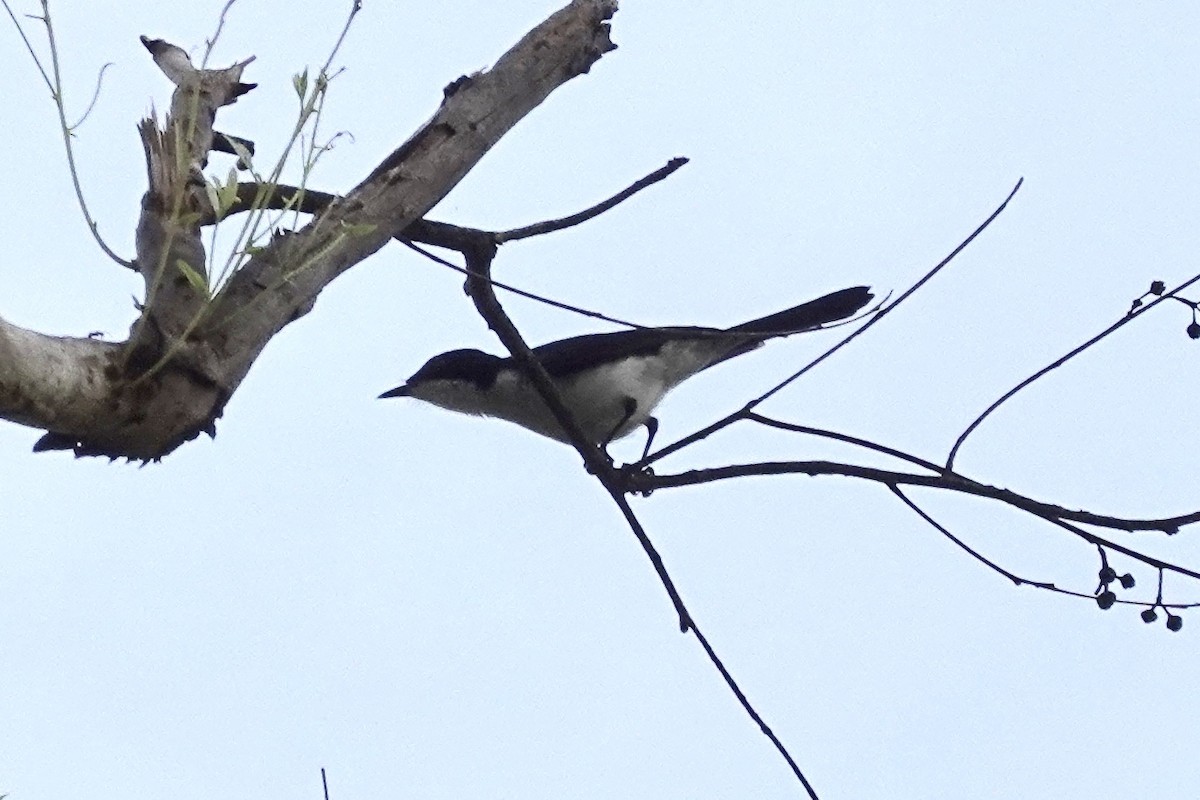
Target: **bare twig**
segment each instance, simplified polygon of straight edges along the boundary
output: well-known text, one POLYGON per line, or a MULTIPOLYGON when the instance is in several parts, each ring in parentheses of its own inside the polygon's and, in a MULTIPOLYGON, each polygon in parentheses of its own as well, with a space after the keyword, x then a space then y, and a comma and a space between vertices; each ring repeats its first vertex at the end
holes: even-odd
POLYGON ((109 67, 113 66, 113 62, 106 62, 100 69, 97 75, 97 80, 93 95, 86 109, 77 121, 70 126, 70 130, 73 131, 81 126, 90 115, 95 106, 98 101, 102 88, 103 78, 106 71, 109 67))
POLYGON ((488 232, 476 231, 460 246, 467 263, 467 290, 481 316, 529 376, 534 385, 543 395, 552 413, 582 457, 588 469, 595 474, 603 476, 614 469, 598 447, 587 439, 558 394, 553 382, 501 306, 490 285, 491 263, 497 249, 488 232))
POLYGON ((609 210, 638 192, 668 177, 687 163, 689 159, 682 157, 675 157, 663 167, 646 176, 610 198, 578 213, 559 219, 546 221, 494 234, 495 243, 499 244, 553 232, 577 225, 609 210))
POLYGON ((212 36, 205 41, 205 51, 200 64, 200 69, 206 69, 214 49, 223 32, 227 19, 229 13, 236 0, 227 0, 219 13, 216 27, 212 36))
POLYGON ((1200 580, 1200 573, 1191 569, 1170 563, 1099 536, 1083 529, 1062 517, 1050 517, 1038 514, 1036 515, 1094 545, 1112 550, 1123 554, 1133 559, 1150 566, 1200 580))
POLYGON ((18 32, 35 65, 42 77, 44 82, 53 95, 55 90, 53 81, 50 78, 46 71, 23 28, 9 4, 7 0, 0 0, 18 32))
POLYGON ((957 546, 989 568, 1013 582, 1017 587, 1026 584, 1049 590, 1056 590, 1054 584, 1046 582, 1031 581, 1020 577, 1001 567, 972 548, 934 519, 906 495, 898 486, 893 484, 887 487, 913 511, 957 546))
MULTIPOLYGON (((320 213, 340 198, 336 195, 307 188, 274 183, 245 182, 238 185, 236 201, 224 212, 226 216, 254 209, 287 209, 300 213, 320 213)), ((576 214, 503 232, 489 234, 497 245, 502 243, 558 231, 587 221, 611 209, 640 191, 668 177, 689 161, 681 157, 673 159, 665 166, 646 176, 604 201, 576 214)), ((430 220, 418 220, 393 237, 429 260, 469 276, 469 270, 442 259, 415 245, 415 241, 458 251, 459 244, 480 231, 430 220)), ((642 328, 646 326, 555 300, 493 279, 488 276, 492 286, 582 316, 632 328, 642 328)), ((217 219, 214 214, 201 220, 201 224, 210 224, 217 219)))
POLYGON ((73 188, 82 214, 89 230, 102 251, 115 262, 130 269, 136 269, 133 261, 122 257, 109 247, 98 232, 98 224, 91 214, 84 196, 71 140, 71 128, 67 122, 62 80, 56 39, 47 0, 41 0, 43 15, 41 19, 45 26, 50 55, 52 78, 52 94, 54 99, 73 188))
POLYGON ((923 475, 820 460, 804 461, 762 462, 694 470, 673 474, 653 474, 630 469, 623 471, 627 489, 636 492, 647 492, 751 476, 799 475, 851 477, 887 485, 907 485, 954 491, 999 501, 1048 520, 1062 520, 1127 532, 1152 531, 1174 534, 1183 526, 1200 522, 1200 511, 1172 517, 1153 519, 1134 519, 1098 514, 1082 510, 1074 510, 1036 500, 1012 491, 979 483, 957 473, 946 471, 939 475, 923 475))
POLYGON ((468 291, 480 314, 528 376, 584 461, 589 471, 597 477, 619 509, 653 566, 676 610, 681 631, 694 633, 708 656, 740 703, 785 760, 812 800, 818 800, 815 791, 787 749, 758 713, 697 625, 680 596, 657 549, 652 543, 625 496, 620 475, 599 448, 585 438, 570 412, 564 405, 555 385, 498 302, 490 280, 491 263, 497 250, 493 235, 482 231, 460 244, 468 269, 468 291))
MULTIPOLYGON (((837 432, 780 421, 754 412, 747 414, 744 418, 773 428, 816 436, 846 443, 908 462, 936 473, 926 479, 935 482, 922 485, 964 492, 999 500, 1040 517, 1067 520, 1126 532, 1145 531, 1159 531, 1174 535, 1183 526, 1200 521, 1200 511, 1169 518, 1141 520, 1096 514, 1081 510, 1072 510, 1034 500, 1010 491, 984 485, 948 468, 891 447, 837 432)), ((862 475, 871 479, 879 479, 881 475, 862 475)))
POLYGON ((1003 212, 1023 183, 1021 177, 1002 203, 965 239, 947 256, 895 300, 881 308, 862 326, 854 331, 799 370, 738 410, 691 434, 652 453, 637 464, 637 468, 642 468, 703 439, 741 419, 751 410, 805 374, 863 333, 893 310, 943 269, 1003 212))
POLYGON ((929 470, 937 474, 946 474, 948 470, 934 463, 893 448, 850 435, 818 428, 785 422, 754 412, 749 412, 744 415, 745 419, 773 428, 811 435, 843 442, 867 449, 905 461, 929 470))
POLYGON ((1119 320, 1085 342, 1023 380, 996 400, 966 427, 956 440, 948 455, 946 463, 947 469, 951 469, 958 452, 970 434, 979 427, 982 422, 1002 405, 1022 390, 1052 371, 1058 368, 1165 301, 1171 299, 1177 299, 1177 294, 1200 281, 1200 274, 1189 279, 1155 300, 1128 313, 1119 320))
POLYGON ((717 668, 728 686, 732 690, 742 707, 759 727, 761 732, 769 739, 788 764, 794 775, 803 786, 811 800, 819 800, 815 790, 782 742, 757 712, 749 701, 699 628, 693 626, 692 630, 711 661, 717 668))
POLYGON ((685 606, 657 551, 641 527, 617 486, 616 473, 608 458, 598 446, 588 440, 563 402, 553 382, 503 309, 490 286, 489 277, 495 247, 488 232, 478 231, 473 241, 463 242, 462 249, 468 268, 468 291, 480 314, 526 373, 553 415, 583 459, 589 472, 597 476, 617 501, 640 543, 653 564, 677 612, 681 630, 685 632, 691 627, 692 622, 685 606))
MULTIPOLYGON (((953 543, 986 566, 1019 586, 1023 585, 1067 596, 1095 601, 1097 594, 1066 589, 1049 582, 1036 581, 1016 575, 987 558, 961 540, 922 509, 896 486, 888 487, 909 507, 925 521, 945 536, 953 543)), ((1163 603, 1161 590, 1162 576, 1165 571, 1174 567, 1157 567, 1159 578, 1159 594, 1153 603, 1142 600, 1114 598, 1112 603, 1140 607, 1151 607, 1155 606, 1178 609, 1200 607, 1200 602, 1186 603, 1163 603)), ((1086 539, 1087 533, 1068 528, 1073 533, 1082 533, 1086 539)), ((1137 560, 1147 563, 1146 559, 1138 558, 1137 560)), ((1103 546, 1110 546, 1106 543, 1100 548, 1103 555, 1103 546)))
MULTIPOLYGON (((594 311, 562 302, 492 279, 492 286, 540 303, 586 317, 634 328, 644 328, 648 326, 619 319, 594 311)), ((404 245, 433 262, 467 276, 474 274, 470 270, 443 259, 414 243, 416 236, 411 239, 397 237, 404 245)), ((404 233, 408 234, 415 226, 411 226, 404 233)))
MULTIPOLYGON (((243 182, 238 185, 235 201, 224 212, 224 217, 250 210, 289 209, 301 213, 318 214, 339 199, 337 195, 312 189, 284 184, 270 184, 255 182, 243 182)), ((420 247, 417 242, 442 248, 459 250, 460 244, 481 231, 436 221, 423 219, 416 221, 395 236, 395 240, 435 263, 468 276, 473 274, 469 269, 455 264, 420 247)), ((650 326, 626 320, 553 299, 488 277, 492 286, 528 299, 582 316, 630 328, 645 328, 650 326)), ((201 224, 211 224, 217 221, 214 208, 201 219, 201 224)), ((623 201, 636 192, 627 189, 619 195, 623 201)), ((603 211, 617 204, 610 202, 603 211)), ((600 210, 590 215, 595 217, 600 210)))
MULTIPOLYGON (((659 475, 643 472, 623 471, 626 490, 645 494, 664 488, 692 485, 739 477, 796 474, 812 476, 831 475, 860 478, 882 484, 904 499, 899 487, 905 485, 950 490, 1000 501, 1045 520, 1094 545, 1118 552, 1149 566, 1200 580, 1200 572, 1162 560, 1080 528, 1076 522, 1122 531, 1141 531, 1154 530, 1173 533, 1182 525, 1200 522, 1200 512, 1164 519, 1135 520, 1071 510, 1034 500, 1011 491, 980 484, 955 473, 931 476, 919 475, 825 461, 799 461, 795 462, 764 462, 690 471, 673 475, 659 475)), ((1000 573, 1011 578, 1016 577, 995 566, 1000 573)), ((931 520, 927 519, 947 535, 951 535, 931 520)))

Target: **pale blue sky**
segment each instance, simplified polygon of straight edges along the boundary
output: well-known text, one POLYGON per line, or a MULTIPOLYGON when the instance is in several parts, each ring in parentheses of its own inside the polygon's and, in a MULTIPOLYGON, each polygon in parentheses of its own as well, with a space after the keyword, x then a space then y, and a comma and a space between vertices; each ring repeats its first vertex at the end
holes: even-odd
MULTIPOLYGON (((0 790, 16 800, 319 797, 319 768, 328 768, 333 798, 792 798, 800 787, 729 695, 693 639, 679 635, 667 598, 618 514, 571 450, 515 427, 374 398, 442 349, 497 346, 461 294, 461 279, 392 245, 333 284, 310 314, 273 342, 207 438, 146 469, 29 451, 38 432, 0 423, 4 484, 0 526, 0 790)), ((522 122, 432 214, 455 223, 504 228, 576 211, 680 154, 693 159, 677 176, 585 227, 502 249, 496 276, 560 299, 647 323, 733 324, 850 284, 900 290, 957 245, 1024 175, 1027 183, 1005 215, 942 276, 886 323, 767 406, 777 416, 877 439, 938 461, 974 415, 1015 382, 1117 318, 1154 278, 1175 282, 1198 272, 1200 8, 1179 4, 625 2, 613 25, 619 48, 522 122)), ((1194 689, 1200 620, 1186 612, 1183 632, 1004 582, 930 530, 880 487, 831 478, 772 478, 660 493, 635 505, 703 628, 824 798, 1191 798, 1200 794, 1194 689)), ((1070 506, 1153 517, 1200 507, 1196 357, 1183 306, 1162 309, 1022 395, 976 433, 956 462, 968 475, 1070 506)), ((9 25, 0 26, 5 186, 0 315, 43 332, 124 338, 141 282, 98 254, 74 205, 51 102, 9 25)), ((367 3, 341 54, 324 127, 353 133, 323 160, 312 184, 336 192, 352 186, 433 111, 450 79, 488 65, 558 1, 367 3)), ((115 62, 78 144, 81 177, 103 234, 128 255, 145 174, 134 124, 171 89, 137 41, 139 33, 202 49, 222 2, 184 4, 92 2, 55 8, 72 117, 83 110, 101 64, 115 62)), ((217 62, 259 56, 245 76, 261 85, 224 114, 218 126, 275 153, 293 120, 292 74, 324 61, 349 2, 240 2, 231 13, 217 62)), ((1046 526, 977 501, 920 494, 930 513, 1019 574, 1090 592, 1098 566, 1094 551, 1046 526)), ((667 442, 730 410, 836 340, 833 334, 795 338, 712 371, 673 394, 659 410, 667 442)), ((659 467, 662 472, 762 458, 855 457, 848 449, 734 429, 659 467)), ((593 322, 513 299, 508 308, 533 343, 601 328, 593 322)), ((1200 552, 1193 533, 1120 539, 1196 567, 1200 552)), ((1196 600, 1196 587, 1168 579, 1169 599, 1196 600)), ((1134 568, 1144 598, 1155 576, 1134 568)))

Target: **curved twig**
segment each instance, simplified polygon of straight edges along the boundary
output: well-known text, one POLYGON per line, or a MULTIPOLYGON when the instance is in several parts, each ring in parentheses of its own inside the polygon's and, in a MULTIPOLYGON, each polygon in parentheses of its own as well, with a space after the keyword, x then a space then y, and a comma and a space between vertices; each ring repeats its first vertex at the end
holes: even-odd
POLYGON ((113 62, 107 62, 101 67, 97 76, 97 81, 93 95, 87 107, 81 116, 69 129, 74 130, 79 127, 85 122, 97 103, 102 89, 102 83, 104 74, 109 67, 113 66, 113 62))
POLYGON ((1020 577, 1009 571, 987 558, 971 547, 934 519, 913 501, 896 484, 892 484, 887 487, 907 506, 926 522, 966 553, 986 566, 1019 586, 1026 584, 1049 590, 1058 589, 1053 583, 1032 581, 1020 577))
MULTIPOLYGON (((941 533, 953 543, 986 566, 1019 586, 1023 585, 1067 596, 1095 601, 1096 594, 1061 588, 1053 583, 1036 581, 1016 575, 987 558, 961 540, 922 509, 896 486, 888 487, 910 508, 925 521, 941 533)), ((1114 599, 1113 604, 1147 607, 1159 606, 1165 608, 1182 609, 1200 607, 1200 602, 1186 603, 1166 603, 1162 601, 1161 587, 1163 568, 1159 567, 1159 594, 1153 603, 1141 600, 1114 599)))
MULTIPOLYGON (((648 327, 644 325, 623 320, 601 313, 559 301, 492 279, 491 286, 543 304, 579 315, 636 329, 648 327)), ((466 276, 474 274, 468 269, 461 267, 430 252, 414 243, 417 237, 414 235, 411 239, 397 237, 405 246, 437 264, 444 266, 466 276)), ((405 233, 411 232, 411 226, 405 233)))
POLYGON ((808 426, 785 422, 754 412, 749 412, 744 415, 745 419, 773 428, 825 438, 850 444, 896 458, 926 469, 938 474, 946 474, 950 471, 939 465, 896 449, 854 436, 808 426))
POLYGON ((566 217, 537 223, 493 234, 495 242, 499 244, 553 232, 580 224, 609 210, 638 192, 665 179, 687 163, 689 159, 685 157, 677 157, 672 159, 663 167, 651 173, 615 195, 589 208, 566 217))
POLYGON ((1002 405, 1022 390, 1050 372, 1058 368, 1118 330, 1168 299, 1178 299, 1174 297, 1181 291, 1200 281, 1200 274, 1191 278, 1150 303, 1132 310, 1119 320, 1085 342, 1023 380, 995 401, 967 426, 957 439, 949 452, 946 463, 947 469, 951 469, 956 455, 967 438, 982 422, 1002 405))
POLYGON ((891 303, 880 308, 866 323, 787 378, 737 411, 677 441, 666 446, 642 459, 636 466, 643 468, 679 450, 705 438, 738 420, 743 419, 748 412, 802 376, 856 338, 893 310, 943 269, 1002 213, 1023 184, 1023 178, 1020 178, 1005 199, 984 221, 949 254, 891 303))
POLYGON ((71 139, 71 129, 66 120, 65 103, 56 40, 49 11, 48 0, 42 0, 43 16, 42 21, 45 26, 49 45, 52 76, 52 91, 68 163, 70 177, 80 209, 88 228, 101 250, 113 261, 129 269, 136 269, 133 261, 122 257, 109 247, 98 232, 98 222, 92 217, 83 193, 71 139))

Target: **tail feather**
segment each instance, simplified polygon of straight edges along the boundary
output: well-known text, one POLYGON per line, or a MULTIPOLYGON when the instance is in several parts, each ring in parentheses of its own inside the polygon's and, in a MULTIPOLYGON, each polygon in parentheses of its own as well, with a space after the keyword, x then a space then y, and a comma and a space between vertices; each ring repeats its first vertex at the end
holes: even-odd
POLYGON ((840 290, 792 308, 730 328, 730 332, 754 334, 773 334, 781 336, 813 329, 827 323, 850 317, 869 303, 874 298, 868 287, 860 286, 840 290))

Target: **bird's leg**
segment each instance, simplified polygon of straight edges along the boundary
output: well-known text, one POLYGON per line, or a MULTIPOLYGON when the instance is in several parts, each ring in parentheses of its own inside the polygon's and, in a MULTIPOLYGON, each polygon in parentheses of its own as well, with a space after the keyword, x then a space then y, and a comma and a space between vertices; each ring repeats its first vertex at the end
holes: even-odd
MULTIPOLYGON (((623 413, 621 418, 604 439, 601 440, 599 444, 602 453, 608 460, 610 465, 614 464, 612 457, 608 452, 607 448, 611 442, 624 425, 631 419, 637 408, 637 404, 634 398, 626 396, 622 401, 623 413)), ((1 795, 0 800, 4 800, 1 795)))
POLYGON ((659 422, 654 416, 648 416, 644 424, 647 430, 647 438, 642 456, 640 460, 643 461, 647 458, 659 426, 659 422))
POLYGON ((603 440, 601 444, 602 449, 606 452, 608 446, 622 428, 633 416, 637 409, 637 402, 633 397, 625 396, 622 401, 624 413, 622 417, 603 440))

